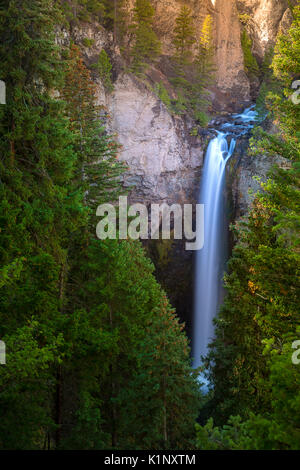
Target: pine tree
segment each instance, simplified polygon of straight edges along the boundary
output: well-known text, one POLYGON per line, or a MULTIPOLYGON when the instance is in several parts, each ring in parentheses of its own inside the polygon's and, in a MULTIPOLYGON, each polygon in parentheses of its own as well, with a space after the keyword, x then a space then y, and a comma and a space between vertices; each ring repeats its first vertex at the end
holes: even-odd
POLYGON ((196 57, 195 61, 197 68, 197 76, 200 81, 202 85, 206 85, 210 84, 212 79, 211 75, 215 68, 213 60, 214 49, 213 42, 213 32, 212 28, 213 26, 212 19, 211 15, 207 15, 203 23, 198 44, 198 48, 196 57))
POLYGON ((0 76, 5 81, 7 90, 7 105, 0 108, 1 199, 0 210, 1 217, 0 246, 1 266, 19 266, 10 281, 2 286, 0 294, 1 337, 7 343, 7 365, 1 377, 1 420, 0 441, 3 448, 29 448, 42 447, 44 439, 53 434, 55 427, 52 404, 56 386, 55 374, 61 360, 64 343, 61 331, 61 308, 65 301, 63 289, 64 279, 67 268, 67 246, 70 233, 78 224, 78 219, 71 210, 78 205, 69 190, 69 184, 72 179, 77 158, 73 148, 73 137, 68 128, 68 121, 65 117, 63 103, 53 96, 62 82, 63 64, 60 59, 59 48, 55 45, 54 26, 60 20, 59 13, 50 0, 30 1, 14 0, 8 3, 0 2, 0 43, 0 76))
POLYGON ((193 448, 194 443, 189 431, 197 418, 200 396, 196 374, 191 372, 188 359, 189 353, 188 343, 184 333, 184 325, 180 324, 174 311, 170 306, 165 294, 161 292, 157 306, 151 318, 146 324, 146 336, 142 344, 142 349, 139 354, 139 358, 141 367, 137 369, 134 375, 131 390, 135 391, 135 398, 127 404, 130 420, 128 426, 138 443, 143 443, 144 448, 153 447, 161 449, 188 449, 193 448), (144 428, 147 418, 149 422, 147 435, 145 435, 144 428), (137 403, 141 403, 140 407, 136 407, 137 403))
POLYGON ((187 6, 182 6, 180 13, 176 20, 176 26, 174 30, 174 34, 173 43, 175 47, 175 53, 173 57, 175 77, 171 80, 175 86, 178 96, 178 102, 175 108, 181 108, 186 109, 190 107, 193 90, 192 81, 192 73, 191 69, 193 53, 192 52, 192 47, 195 42, 195 32, 191 10, 187 6))
POLYGON ((280 35, 276 46, 273 67, 276 79, 282 81, 282 89, 268 96, 267 103, 272 119, 277 123, 278 135, 269 135, 260 128, 256 130, 252 143, 251 150, 253 157, 266 154, 270 157, 280 156, 287 162, 284 168, 275 166, 270 173, 268 181, 262 184, 262 192, 256 195, 248 219, 235 227, 238 240, 229 265, 230 272, 225 280, 228 294, 216 324, 216 338, 213 342, 209 360, 212 381, 214 385, 214 397, 212 406, 217 424, 224 424, 231 414, 240 415, 245 423, 253 448, 291 449, 299 448, 299 429, 294 417, 299 414, 299 395, 297 389, 299 381, 299 367, 292 363, 292 341, 299 339, 298 299, 299 295, 299 164, 300 152, 299 133, 300 117, 299 106, 285 96, 291 96, 290 84, 294 75, 294 68, 289 68, 289 63, 295 61, 295 70, 300 57, 294 55, 300 28, 300 7, 294 9, 295 18, 288 35, 280 35))
POLYGON ((196 73, 193 97, 193 106, 196 120, 203 124, 203 120, 206 121, 205 116, 209 103, 207 88, 213 83, 215 67, 214 60, 214 54, 212 22, 213 21, 211 15, 207 15, 203 23, 197 47, 197 51, 194 63, 195 63, 196 73))
POLYGON ((138 73, 142 72, 146 65, 154 61, 159 56, 161 48, 161 45, 153 28, 154 17, 155 11, 149 0, 136 0, 133 12, 133 20, 130 28, 134 37, 134 45, 133 45, 130 53, 132 60, 132 68, 134 72, 138 73))
POLYGON ((71 129, 76 137, 75 149, 80 163, 77 168, 77 176, 74 180, 75 188, 85 189, 86 193, 85 201, 94 211, 99 204, 116 199, 120 188, 120 174, 124 169, 123 163, 118 161, 117 154, 119 148, 113 137, 105 133, 104 110, 96 106, 96 87, 91 78, 90 72, 84 64, 78 47, 74 45, 71 48, 71 53, 63 91, 63 96, 66 102, 66 110, 71 122, 71 129))
POLYGON ((174 30, 174 36, 173 43, 175 47, 176 51, 174 58, 178 65, 182 66, 187 65, 190 63, 192 56, 192 52, 191 48, 195 42, 195 30, 193 24, 192 11, 186 6, 182 6, 179 16, 176 19, 176 26, 174 30))
POLYGON ((85 365, 72 354, 81 355, 77 347, 79 330, 92 352, 101 342, 103 354, 108 351, 97 319, 81 317, 80 312, 72 315, 69 304, 73 294, 72 284, 74 271, 86 257, 85 250, 90 236, 88 228, 93 204, 115 198, 119 187, 119 174, 122 165, 115 158, 118 147, 111 136, 106 135, 103 121, 95 105, 94 86, 76 48, 72 49, 73 54, 67 67, 61 60, 61 50, 55 44, 54 27, 60 20, 59 13, 48 0, 32 2, 11 1, 8 9, 1 6, 0 37, 1 68, 0 73, 7 85, 7 106, 0 107, 1 159, 0 249, 1 263, 1 329, 0 334, 7 346, 7 366, 0 379, 1 403, 0 445, 4 448, 58 448, 62 446, 68 412, 64 407, 63 378, 74 372, 69 363, 76 363, 79 369, 80 387, 73 383, 74 390, 82 390, 79 398, 81 407, 76 426, 86 430, 89 421, 89 432, 80 445, 89 447, 94 438, 99 446, 103 435, 99 429, 100 417, 100 398, 96 399, 90 382, 85 386, 85 365), (57 98, 57 91, 65 98, 65 103, 57 98), (63 71, 66 75, 63 88, 63 71))
POLYGON ((73 193, 78 195, 82 207, 81 226, 73 235, 69 245, 69 253, 70 263, 67 284, 67 302, 64 309, 65 317, 64 334, 72 348, 72 354, 69 360, 65 361, 61 369, 62 397, 60 406, 61 414, 59 448, 65 448, 66 444, 72 448, 80 447, 92 449, 101 447, 105 438, 102 428, 101 406, 102 400, 101 396, 95 389, 96 375, 101 373, 104 356, 112 346, 109 336, 102 332, 101 316, 91 315, 84 304, 78 303, 77 293, 86 280, 82 276, 82 270, 87 262, 89 248, 95 237, 95 210, 98 205, 108 201, 113 202, 121 192, 120 183, 120 174, 125 166, 117 160, 118 145, 105 129, 105 110, 96 105, 95 85, 92 80, 90 72, 84 64, 78 47, 72 44, 62 95, 65 100, 65 109, 70 121, 70 127, 74 135, 74 146, 77 156, 77 164, 72 183, 73 193), (65 422, 71 413, 73 425, 72 431, 66 428, 65 422), (69 397, 65 391, 69 387, 73 389, 73 394, 69 397), (99 364, 95 365, 95 348, 97 352, 99 364), (85 366, 85 361, 89 363, 89 367, 85 366))
POLYGON ((130 7, 129 4, 129 0, 114 0, 113 5, 113 22, 114 40, 115 44, 120 45, 123 53, 124 51, 124 40, 126 35, 128 31, 129 19, 129 11, 130 7))
POLYGON ((112 64, 108 55, 104 49, 102 49, 99 55, 98 59, 96 63, 92 65, 92 68, 96 70, 98 72, 101 82, 105 88, 106 92, 112 92, 114 88, 112 81, 112 64))
MULTIPOLYGON (((101 422, 99 429, 106 438, 103 443, 106 447, 134 449, 158 449, 171 446, 181 448, 192 445, 194 421, 197 415, 198 395, 198 383, 192 373, 189 362, 189 350, 186 338, 165 296, 153 275, 153 265, 147 258, 140 242, 111 240, 102 241, 96 240, 89 245, 87 262, 80 265, 80 278, 86 281, 81 285, 77 285, 70 305, 80 307, 75 313, 76 318, 81 318, 80 326, 84 318, 89 318, 95 326, 89 329, 87 320, 85 329, 81 327, 77 346, 83 361, 87 366, 84 372, 86 386, 92 387, 92 396, 100 402, 101 422), (101 329, 95 330, 97 323, 101 329)), ((77 428, 69 428, 65 444, 69 449, 71 440, 76 442, 79 437, 77 428)), ((77 367, 73 374, 78 376, 77 367)))
POLYGON ((95 106, 95 86, 77 48, 73 45, 66 64, 61 60, 62 52, 55 40, 54 29, 61 19, 51 0, 13 0, 8 7, 0 2, 0 75, 7 85, 7 105, 0 107, 1 158, 0 249, 0 336, 7 345, 7 365, 1 370, 0 385, 1 408, 0 447, 6 449, 90 449, 130 447, 150 448, 170 444, 176 447, 193 441, 192 430, 197 410, 197 384, 189 365, 187 341, 160 287, 153 276, 153 267, 139 243, 113 240, 101 241, 95 239, 92 217, 95 204, 114 200, 120 191, 119 177, 122 166, 116 158, 118 146, 105 129, 104 110, 95 106), (155 417, 155 425, 143 419, 144 393, 148 394, 149 408, 155 417), (185 414, 181 415, 178 403, 185 402, 185 414))
POLYGON ((63 12, 66 18, 70 23, 71 25, 79 22, 77 21, 91 22, 97 20, 106 25, 109 18, 110 17, 109 12, 111 8, 111 2, 108 0, 60 0, 63 12))

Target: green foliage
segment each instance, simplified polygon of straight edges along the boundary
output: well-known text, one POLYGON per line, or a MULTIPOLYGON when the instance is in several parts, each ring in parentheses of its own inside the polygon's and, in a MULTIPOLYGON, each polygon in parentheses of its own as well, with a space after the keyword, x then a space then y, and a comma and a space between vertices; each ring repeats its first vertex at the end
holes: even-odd
POLYGON ((82 40, 84 46, 88 48, 92 47, 94 44, 95 40, 93 39, 88 38, 84 38, 83 41, 82 40))
POLYGON ((168 110, 171 110, 171 100, 168 92, 163 83, 164 82, 158 82, 160 83, 156 83, 155 86, 154 91, 161 101, 164 103, 168 110))
POLYGON ((191 112, 200 125, 206 126, 209 120, 206 113, 210 102, 207 90, 208 86, 212 84, 215 67, 213 62, 214 50, 213 45, 212 22, 212 17, 207 15, 202 26, 198 42, 195 38, 195 33, 191 11, 184 5, 177 19, 173 42, 176 50, 173 60, 175 77, 171 80, 175 86, 178 96, 178 100, 176 114, 183 114, 187 110, 191 112), (192 46, 197 42, 196 53, 194 60, 192 46))
POLYGON ((270 48, 265 54, 265 56, 262 65, 261 64, 262 82, 260 88, 258 97, 256 103, 256 110, 262 120, 265 118, 268 113, 267 104, 267 96, 272 92, 280 92, 281 83, 275 78, 272 70, 272 63, 274 55, 274 48, 270 48))
POLYGON ((105 0, 61 0, 62 9, 67 19, 70 23, 77 23, 78 21, 91 22, 97 20, 104 23, 109 14, 108 2, 105 0))
POLYGON ((91 11, 91 3, 94 3, 94 11, 91 16, 92 21, 95 21, 95 16, 98 21, 108 30, 113 32, 114 42, 116 44, 123 47, 124 46, 123 42, 126 35, 128 31, 129 15, 130 6, 129 4, 129 0, 93 0, 93 2, 89 0, 86 9, 90 3, 88 10, 91 11))
POLYGON ((198 129, 199 128, 195 127, 190 131, 190 135, 193 136, 197 136, 198 134, 198 129))
POLYGON ((174 30, 174 34, 173 43, 175 47, 175 53, 173 57, 175 77, 171 80, 175 86, 176 90, 179 95, 179 102, 182 96, 185 101, 187 101, 192 89, 191 81, 188 75, 188 66, 191 66, 192 60, 192 46, 195 42, 193 20, 191 15, 191 11, 187 6, 182 6, 179 16, 176 19, 176 26, 174 30))
POLYGON ((267 111, 266 104, 266 99, 270 92, 270 88, 266 82, 264 81, 261 85, 260 87, 258 96, 256 102, 256 109, 260 117, 262 118, 266 115, 267 111))
POLYGON ((210 103, 209 94, 207 91, 208 86, 213 84, 215 71, 214 56, 213 34, 212 27, 212 16, 207 15, 203 23, 197 47, 197 53, 195 59, 196 77, 195 84, 193 88, 193 95, 192 102, 195 118, 201 126, 206 127, 209 121, 209 117, 207 115, 207 110, 210 103))
POLYGON ((185 5, 181 7, 180 15, 176 19, 176 26, 174 30, 174 34, 173 43, 175 47, 176 51, 174 58, 179 67, 181 67, 190 63, 192 56, 192 52, 191 48, 195 42, 195 30, 193 24, 192 11, 185 5))
POLYGON ((200 126, 204 128, 207 127, 208 124, 210 120, 210 117, 203 111, 196 111, 194 115, 195 119, 200 126))
POLYGON ((268 436, 273 448, 299 450, 300 434, 299 426, 300 400, 300 370, 299 365, 293 364, 291 359, 292 353, 291 345, 297 336, 292 335, 289 337, 284 337, 285 343, 270 359, 270 385, 272 392, 272 413, 264 419, 264 425, 268 430, 268 436))
POLYGON ((211 417, 205 426, 196 425, 197 443, 197 448, 201 450, 247 450, 251 449, 254 450, 247 424, 243 422, 239 415, 235 417, 230 417, 227 424, 222 427, 214 427, 213 420, 211 417))
MULTIPOLYGON (((100 339, 90 351, 85 337, 80 334, 78 348, 85 364, 90 364, 87 372, 96 380, 95 387, 102 401, 102 430, 108 437, 106 448, 111 446, 123 449, 174 448, 184 448, 192 445, 191 432, 197 413, 198 386, 189 366, 189 350, 186 337, 163 292, 152 274, 154 268, 147 258, 139 242, 127 241, 107 240, 102 242, 96 241, 90 243, 86 263, 80 265, 81 273, 75 272, 72 281, 74 287, 71 305, 85 305, 85 310, 80 313, 81 318, 89 317, 102 326, 100 339), (85 280, 84 285, 80 285, 82 276, 85 280), (108 350, 106 354, 103 345, 107 345, 108 350)), ((78 431, 70 429, 68 438, 78 431)))
POLYGON ((159 56, 161 49, 161 45, 153 28, 154 17, 155 11, 149 0, 136 0, 133 12, 133 20, 130 28, 134 38, 134 43, 131 49, 130 54, 132 59, 132 63, 131 67, 134 72, 138 74, 142 72, 148 64, 154 61, 159 56))
POLYGON ((152 245, 150 249, 151 249, 153 253, 152 255, 152 259, 154 259, 156 264, 163 268, 167 266, 170 260, 171 252, 172 254, 173 240, 174 232, 171 232, 171 239, 169 240, 163 240, 152 242, 152 245))
POLYGON ((108 92, 112 92, 114 87, 113 88, 112 77, 112 65, 110 59, 108 55, 104 49, 102 49, 99 55, 98 61, 94 64, 93 64, 92 68, 96 69, 103 85, 108 92))
POLYGON ((19 258, 17 258, 9 264, 5 266, 5 265, 1 268, 0 273, 0 288, 6 285, 11 284, 17 279, 20 277, 21 272, 23 268, 23 262, 27 260, 23 257, 19 258))
POLYGON ((243 26, 247 26, 250 22, 251 20, 251 16, 248 14, 239 14, 239 18, 243 26))
POLYGON ((1 405, 1 421, 0 440, 2 448, 42 448, 44 436, 55 431, 55 421, 51 408, 55 391, 55 370, 63 354, 64 343, 61 331, 60 312, 64 297, 60 290, 67 253, 67 241, 71 231, 78 227, 78 219, 71 209, 77 202, 70 192, 70 185, 76 164, 76 155, 73 149, 73 134, 69 131, 63 103, 53 97, 51 90, 59 88, 62 82, 61 72, 64 68, 54 36, 54 25, 62 19, 51 1, 34 1, 10 2, 8 6, 1 3, 0 35, 1 39, 0 52, 1 58, 0 75, 7 85, 7 105, 0 108, 1 159, 0 234, 1 281, 0 302, 0 335, 7 344, 7 364, 1 371, 0 383, 1 405))
POLYGON ((291 340, 279 350, 271 350, 269 362, 270 373, 268 383, 271 393, 271 408, 269 414, 257 415, 250 413, 249 420, 243 421, 240 416, 230 417, 227 424, 222 427, 214 427, 212 417, 205 426, 196 425, 197 447, 202 450, 299 450, 300 434, 299 428, 300 396, 300 367, 291 363, 291 340))
POLYGON ((61 335, 53 335, 53 330, 37 319, 29 321, 4 337, 7 349, 7 365, 1 368, 1 377, 0 381, 1 393, 0 449, 34 449, 43 448, 45 432, 55 432, 54 421, 51 417, 51 411, 52 395, 55 391, 55 383, 51 378, 51 369, 62 360, 62 352, 64 348, 64 341, 61 335))
POLYGON ((241 37, 241 43, 244 55, 244 61, 245 71, 251 75, 257 75, 259 72, 259 67, 257 62, 255 58, 252 53, 252 46, 253 42, 251 38, 249 36, 246 30, 247 29, 243 29, 241 37))
MULTIPOLYGON (((57 45, 54 30, 62 18, 51 0, 15 0, 7 5, 0 1, 0 76, 7 84, 7 105, 0 107, 1 158, 0 213, 0 337, 6 344, 7 364, 0 369, 0 448, 5 449, 74 449, 191 447, 194 442, 192 431, 197 412, 199 391, 198 385, 190 366, 188 341, 165 295, 153 276, 153 267, 139 243, 95 240, 95 206, 104 202, 114 202, 121 192, 120 178, 123 168, 117 157, 119 146, 106 131, 105 110, 96 106, 95 85, 77 47, 72 44, 69 55, 57 45)), ((111 69, 108 58, 103 53, 100 62, 103 81, 111 69)))
MULTIPOLYGON (((224 447, 223 436, 229 431, 226 422, 232 414, 242 418, 234 443, 224 444, 237 448, 266 449, 299 449, 299 374, 300 368, 292 363, 292 342, 299 336, 299 232, 300 218, 299 209, 300 107, 284 97, 290 94, 290 82, 294 74, 287 64, 294 61, 296 71, 300 56, 294 56, 295 43, 290 38, 298 38, 300 9, 294 8, 295 19, 288 35, 279 37, 272 66, 277 80, 284 79, 277 91, 267 95, 266 103, 271 116, 277 124, 278 134, 269 135, 260 128, 256 129, 251 145, 251 153, 259 158, 262 153, 274 158, 280 157, 286 163, 282 167, 274 166, 266 183, 261 183, 262 191, 256 195, 249 216, 235 225, 234 231, 237 241, 229 266, 229 273, 225 279, 227 295, 224 305, 216 322, 216 335, 208 359, 211 381, 214 386, 214 396, 210 405, 216 423, 224 428, 214 429, 211 423, 199 430, 199 445, 219 445, 218 439, 224 447)), ((234 432, 231 420, 229 432, 234 432)))
MULTIPOLYGON (((100 117, 101 110, 96 105, 96 90, 89 71, 84 64, 79 49, 74 44, 71 48, 70 59, 66 73, 66 78, 62 93, 66 103, 66 112, 71 122, 71 128, 74 135, 74 144, 80 164, 73 179, 75 192, 79 186, 81 191, 86 190, 85 201, 94 211, 99 204, 107 201, 114 200, 119 192, 119 176, 125 167, 117 158, 118 146, 111 136, 107 135, 104 122, 100 117)), ((103 82, 107 87, 111 85, 109 73, 111 65, 106 52, 102 51, 97 65, 97 69, 101 75, 103 82)))
POLYGON ((114 32, 114 42, 121 44, 122 42, 123 36, 126 31, 126 19, 128 11, 128 0, 60 0, 62 11, 66 20, 71 26, 76 25, 80 22, 84 22, 93 23, 98 22, 109 30, 114 32))
POLYGON ((188 105, 187 101, 184 97, 179 91, 177 94, 177 99, 173 104, 173 109, 175 114, 178 115, 182 115, 186 113, 187 111, 187 105, 188 105))
POLYGON ((279 36, 275 48, 275 55, 273 63, 274 72, 277 77, 283 81, 285 85, 290 86, 290 80, 295 77, 299 76, 300 70, 299 60, 300 44, 299 11, 299 5, 293 9, 295 19, 287 35, 281 34, 279 36))

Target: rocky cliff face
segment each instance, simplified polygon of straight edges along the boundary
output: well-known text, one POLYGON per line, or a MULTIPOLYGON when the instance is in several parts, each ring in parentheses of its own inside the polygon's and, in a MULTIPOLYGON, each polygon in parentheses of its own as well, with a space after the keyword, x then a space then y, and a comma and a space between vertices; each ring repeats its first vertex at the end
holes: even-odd
MULTIPOLYGON (((289 25, 292 19, 292 17, 287 0, 238 0, 236 1, 238 12, 241 14, 248 14, 251 19, 251 24, 252 38, 254 41, 254 52, 257 57, 261 59, 269 48, 274 45, 277 35, 280 29, 285 30, 289 25)), ((291 4, 296 5, 297 0, 291 0, 291 4)))
MULTIPOLYGON (((191 0, 184 3, 190 7, 193 12, 196 33, 200 33, 203 22, 207 14, 211 15, 213 19, 216 50, 215 58, 217 66, 216 75, 216 88, 213 92, 213 96, 215 96, 222 108, 222 101, 227 102, 230 94, 231 99, 238 99, 243 102, 250 100, 250 89, 249 82, 244 71, 243 52, 241 47, 240 34, 240 24, 235 0, 202 0, 204 1, 191 0)), ((172 38, 176 20, 183 2, 178 0, 154 0, 154 4, 156 8, 156 28, 159 36, 163 42, 163 50, 166 55, 170 55, 173 51, 172 38)))
POLYGON ((223 101, 226 106, 233 104, 239 104, 250 101, 250 84, 244 69, 244 57, 241 42, 241 24, 239 20, 238 13, 235 0, 215 0, 215 6, 214 13, 216 29, 216 53, 217 75, 217 85, 219 92, 216 99, 223 101))
POLYGON ((172 116, 161 101, 145 86, 131 76, 122 73, 116 82, 115 91, 107 100, 107 105, 112 117, 110 126, 117 133, 118 139, 122 146, 121 158, 129 163, 130 169, 124 183, 126 187, 136 186, 132 195, 134 199, 143 201, 147 203, 162 201, 184 203, 191 199, 196 175, 202 165, 203 157, 203 146, 200 139, 190 137, 188 123, 180 118, 172 116))
MULTIPOLYGON (((291 13, 288 7, 287 0, 201 0, 151 0, 156 12, 155 21, 155 29, 162 43, 162 52, 163 56, 157 68, 164 73, 166 72, 165 62, 174 52, 172 41, 176 18, 180 11, 182 4, 188 5, 192 11, 196 33, 199 34, 206 15, 210 14, 213 18, 215 50, 216 76, 216 85, 211 90, 215 110, 232 112, 245 105, 251 100, 251 89, 249 79, 245 73, 244 56, 241 44, 241 34, 242 24, 240 20, 240 15, 247 15, 249 19, 247 30, 253 41, 253 53, 260 63, 263 59, 265 54, 274 43, 279 30, 287 28, 291 21, 291 13)), ((117 52, 113 47, 111 34, 101 34, 101 27, 96 34, 96 40, 91 50, 85 49, 88 56, 104 48, 117 56, 117 52)), ((80 36, 95 40, 95 27, 84 25, 80 31, 75 28, 74 33, 77 38, 80 36)), ((129 8, 133 8, 134 0, 127 0, 129 8)), ((298 0, 291 0, 292 4, 296 4, 298 0)))
MULTIPOLYGON (((163 52, 167 57, 173 53, 172 37, 176 19, 183 3, 189 6, 193 13, 196 32, 200 32, 205 17, 208 13, 213 17, 215 46, 215 61, 217 65, 216 78, 216 86, 211 90, 216 109, 232 111, 246 104, 251 98, 251 89, 249 81, 244 69, 244 57, 241 45, 241 26, 240 15, 248 15, 251 19, 248 29, 253 43, 253 53, 259 61, 263 60, 265 54, 274 43, 279 30, 287 28, 292 20, 287 0, 188 0, 184 2, 180 0, 152 0, 156 10, 155 28, 163 44, 163 52)), ((296 4, 298 0, 291 0, 292 4, 296 4)), ((134 4, 134 0, 130 0, 130 4, 134 4)))
MULTIPOLYGON (((83 48, 87 63, 95 61, 101 49, 105 48, 113 58, 116 79, 113 94, 107 94, 98 80, 98 100, 106 106, 110 117, 110 130, 115 133, 122 147, 120 158, 127 162, 129 170, 124 179, 124 185, 130 189, 132 200, 150 202, 195 202, 200 179, 206 138, 192 137, 191 132, 194 125, 189 119, 172 116, 164 105, 151 90, 151 87, 132 76, 120 71, 119 63, 120 59, 118 52, 113 46, 112 36, 97 25, 83 25, 72 32, 76 42, 83 44, 83 38, 93 39, 93 46, 83 48)), ((220 109, 232 111, 250 101, 250 90, 249 81, 244 71, 244 61, 240 38, 241 28, 239 14, 248 15, 251 19, 250 31, 254 42, 254 54, 262 60, 265 52, 275 41, 279 28, 288 25, 291 19, 286 0, 209 0, 197 1, 191 0, 186 2, 193 11, 196 26, 199 31, 206 15, 210 14, 214 17, 217 73, 217 86, 212 92, 219 105, 220 109)), ((178 0, 152 0, 156 10, 156 29, 163 43, 163 54, 172 54, 172 33, 182 2, 178 0)), ((255 168, 245 169, 249 163, 247 159, 247 165, 237 167, 237 175, 242 185, 235 195, 240 192, 241 206, 247 204, 248 198, 244 195, 247 185, 252 185, 252 174, 262 174, 266 164, 254 162, 255 168)), ((160 70, 152 70, 150 74, 155 75, 157 80, 168 81, 160 70)), ((240 183, 235 182, 235 188, 240 183)))
MULTIPOLYGON (((198 136, 192 137, 191 134, 194 124, 190 119, 173 116, 154 93, 149 84, 139 80, 131 74, 127 74, 118 70, 118 63, 120 58, 112 46, 112 37, 100 27, 95 25, 83 25, 73 30, 73 37, 77 43, 81 44, 87 64, 95 62, 100 51, 104 48, 109 51, 117 71, 113 93, 106 93, 100 81, 95 77, 97 84, 98 103, 105 106, 107 113, 110 117, 108 123, 109 131, 115 134, 118 141, 121 145, 120 158, 128 164, 128 170, 124 178, 124 186, 130 190, 131 201, 143 202, 147 204, 153 202, 183 203, 196 199, 195 192, 199 182, 203 158, 204 140, 198 136), (89 47, 84 47, 84 38, 93 39, 93 45, 89 47)), ((66 34, 65 40, 69 41, 66 34)), ((166 79, 160 74, 162 79, 166 79)))
MULTIPOLYGON (((115 80, 113 94, 107 94, 98 79, 98 101, 105 105, 110 117, 109 126, 111 131, 115 133, 122 147, 119 157, 128 164, 128 170, 124 178, 124 186, 129 189, 131 202, 154 203, 196 203, 199 188, 204 154, 209 134, 205 132, 195 137, 190 136, 195 124, 187 118, 174 117, 151 90, 151 77, 168 83, 162 66, 150 71, 148 85, 130 75, 121 71, 119 51, 113 46, 112 36, 98 25, 82 25, 72 31, 72 35, 76 42, 82 45, 87 64, 96 61, 100 51, 104 48, 113 59, 115 80), (84 47, 84 38, 93 39, 93 44, 89 47, 84 47)), ((227 112, 233 112, 251 101, 249 80, 244 70, 244 59, 241 43, 241 25, 239 14, 251 16, 250 34, 253 40, 253 52, 258 60, 262 61, 265 53, 275 41, 279 28, 288 26, 291 19, 286 0, 192 0, 184 2, 192 9, 196 26, 199 31, 206 15, 211 14, 214 20, 217 70, 216 85, 211 91, 216 110, 227 112)), ((163 258, 164 266, 160 279, 169 292, 170 296, 182 317, 187 319, 192 303, 192 256, 178 243, 162 248, 167 251, 151 254, 158 262, 158 273, 163 258)), ((248 188, 257 188, 252 176, 264 176, 271 164, 265 157, 253 159, 246 156, 247 141, 238 143, 239 150, 231 164, 229 180, 231 184, 236 217, 247 211, 250 200, 248 188)), ((163 44, 163 52, 165 59, 172 54, 172 34, 177 16, 183 2, 179 0, 152 0, 156 10, 155 28, 163 44)))

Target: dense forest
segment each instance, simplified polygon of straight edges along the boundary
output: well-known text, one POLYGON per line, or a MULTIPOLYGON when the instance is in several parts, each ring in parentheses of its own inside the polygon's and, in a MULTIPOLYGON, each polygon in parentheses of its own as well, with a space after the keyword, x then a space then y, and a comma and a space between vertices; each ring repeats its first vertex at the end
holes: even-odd
MULTIPOLYGON (((0 78, 6 86, 6 104, 0 104, 0 338, 6 349, 6 364, 0 364, 0 449, 44 450, 79 449, 290 450, 300 449, 300 365, 295 344, 300 338, 299 311, 299 223, 300 103, 290 85, 300 77, 300 6, 291 7, 293 21, 288 30, 279 32, 275 48, 259 66, 251 53, 251 43, 244 28, 241 38, 248 75, 260 73, 261 84, 256 107, 272 126, 259 125, 253 129, 248 153, 256 158, 263 154, 285 163, 274 165, 254 198, 248 214, 231 226, 234 245, 224 280, 226 296, 215 323, 215 335, 205 359, 205 373, 210 385, 207 393, 198 378, 199 370, 192 368, 190 342, 183 321, 178 316, 157 277, 150 250, 140 240, 99 240, 96 236, 96 209, 100 204, 114 203, 129 190, 122 183, 126 177, 126 163, 119 157, 121 149, 117 136, 110 130, 108 111, 97 101, 97 84, 99 80, 108 94, 114 90, 115 63, 108 50, 102 49, 96 61, 88 63, 72 31, 82 23, 95 22, 105 28, 120 52, 120 67, 140 81, 145 82, 147 69, 160 59, 162 46, 154 25, 154 9, 150 0, 136 0, 131 10, 125 0, 0 0, 0 78), (62 31, 68 31, 68 41, 61 40, 62 31)), ((160 79, 151 90, 174 118, 188 115, 196 129, 206 127, 213 113, 208 90, 214 80, 215 70, 212 15, 206 16, 197 35, 190 8, 184 4, 177 18, 172 40, 174 53, 169 62, 169 74, 173 95, 160 79)))

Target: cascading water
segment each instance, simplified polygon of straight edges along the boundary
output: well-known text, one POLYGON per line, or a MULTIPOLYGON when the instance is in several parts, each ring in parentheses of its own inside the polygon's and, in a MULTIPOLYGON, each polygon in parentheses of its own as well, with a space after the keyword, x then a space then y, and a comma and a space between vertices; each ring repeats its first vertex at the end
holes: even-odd
MULTIPOLYGON (((224 247, 224 235, 228 230, 224 216, 224 192, 226 164, 234 152, 237 137, 246 133, 252 127, 257 118, 257 114, 252 107, 245 110, 242 114, 234 115, 235 123, 225 123, 219 128, 227 133, 217 132, 218 136, 210 142, 205 159, 199 200, 199 204, 204 204, 205 218, 205 224, 204 231, 205 235, 204 246, 196 255, 195 292, 194 322, 193 329, 193 368, 201 366, 201 357, 206 355, 208 345, 214 334, 213 320, 217 313, 221 299, 222 285, 226 259, 224 247), (231 135, 231 141, 229 146, 226 137, 231 135)), ((205 379, 201 375, 201 382, 206 383, 205 379)))
POLYGON ((223 204, 223 194, 225 178, 225 167, 234 150, 235 144, 235 139, 231 140, 230 150, 224 133, 219 133, 217 137, 210 142, 206 155, 205 161, 200 199, 199 203, 204 204, 205 216, 205 225, 204 230, 205 236, 203 249, 197 254, 196 263, 196 277, 194 332, 194 345, 193 349, 194 367, 199 367, 201 363, 201 356, 206 355, 208 342, 213 336, 213 319, 216 314, 219 302, 222 274, 222 234, 223 216, 222 212, 223 204))

